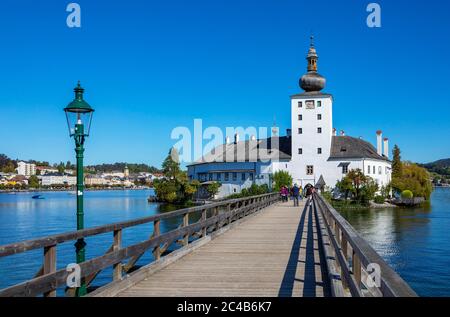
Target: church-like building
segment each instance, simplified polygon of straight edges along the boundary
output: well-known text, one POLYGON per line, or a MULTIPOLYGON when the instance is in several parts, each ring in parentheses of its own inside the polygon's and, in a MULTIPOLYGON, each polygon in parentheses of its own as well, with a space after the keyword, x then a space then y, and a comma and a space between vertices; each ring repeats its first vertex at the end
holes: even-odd
POLYGON ((337 182, 352 169, 360 169, 378 183, 380 187, 389 184, 391 180, 391 162, 389 158, 388 138, 383 139, 381 130, 376 132, 377 143, 375 147, 365 140, 348 136, 342 131, 338 134, 333 125, 333 96, 322 91, 325 87, 326 79, 318 73, 318 56, 311 37, 311 44, 307 57, 307 73, 301 77, 299 83, 304 92, 291 96, 291 129, 288 129, 286 136, 278 136, 278 129, 273 129, 271 138, 258 140, 252 136, 247 140, 240 140, 240 135, 235 135, 232 143, 228 137, 225 144, 217 147, 207 155, 188 166, 188 175, 190 179, 196 179, 205 184, 216 181, 222 184, 219 195, 221 197, 240 192, 243 188, 247 188, 254 184, 266 184, 272 187, 272 175, 277 171, 287 171, 292 175, 294 182, 303 187, 310 184, 320 188, 328 187, 333 189, 337 182))

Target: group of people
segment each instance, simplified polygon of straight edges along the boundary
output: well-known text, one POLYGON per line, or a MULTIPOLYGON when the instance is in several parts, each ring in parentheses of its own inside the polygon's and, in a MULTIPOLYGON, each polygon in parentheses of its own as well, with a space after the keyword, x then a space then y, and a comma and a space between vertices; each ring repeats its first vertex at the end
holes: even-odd
POLYGON ((292 197, 294 204, 294 206, 299 206, 299 200, 302 200, 304 195, 307 198, 315 192, 315 188, 311 185, 307 185, 303 191, 303 188, 298 186, 298 184, 294 184, 294 186, 290 188, 286 186, 282 186, 280 189, 280 194, 283 202, 288 202, 290 196, 292 197))

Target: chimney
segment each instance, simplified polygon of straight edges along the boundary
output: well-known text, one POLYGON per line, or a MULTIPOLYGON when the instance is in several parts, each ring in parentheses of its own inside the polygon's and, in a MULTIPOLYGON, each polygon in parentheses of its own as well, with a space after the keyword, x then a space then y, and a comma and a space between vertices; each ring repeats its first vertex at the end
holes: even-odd
POLYGON ((225 142, 227 145, 230 144, 230 138, 228 135, 225 139, 225 142))
POLYGON ((239 135, 237 132, 235 135, 235 144, 239 143, 239 135))
POLYGON ((291 137, 292 135, 292 130, 291 129, 287 129, 286 131, 287 137, 291 137))
POLYGON ((337 136, 337 132, 336 128, 333 128, 332 133, 333 136, 337 136))
POLYGON ((384 138, 384 156, 387 158, 389 158, 389 140, 388 138, 384 138))
POLYGON ((382 132, 383 131, 379 130, 376 132, 377 136, 377 151, 378 155, 382 156, 382 132))
POLYGON ((340 133, 341 136, 345 136, 345 131, 343 130, 341 130, 340 133))
POLYGON ((256 139, 255 135, 251 135, 250 140, 252 141, 256 141, 256 139))

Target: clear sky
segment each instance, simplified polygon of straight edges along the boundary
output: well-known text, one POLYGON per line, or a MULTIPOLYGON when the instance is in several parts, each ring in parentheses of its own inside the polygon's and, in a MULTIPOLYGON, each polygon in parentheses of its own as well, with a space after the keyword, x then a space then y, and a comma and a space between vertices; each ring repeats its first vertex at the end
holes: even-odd
POLYGON ((282 132, 290 125, 290 95, 300 92, 297 79, 306 71, 306 57, 310 32, 314 33, 319 57, 319 72, 327 78, 326 92, 334 94, 334 126, 352 136, 361 136, 375 144, 375 131, 381 129, 390 140, 401 147, 404 159, 421 162, 450 157, 449 93, 450 81, 450 2, 439 0, 414 0, 378 1, 382 8, 382 27, 377 29, 367 28, 367 0, 308 0, 190 0, 128 1, 78 0, 82 11, 82 28, 70 29, 66 24, 68 1, 2 0, 0 6, 0 152, 14 158, 44 160, 52 162, 74 160, 73 142, 69 139, 63 109, 73 98, 73 88, 79 79, 86 90, 85 98, 96 110, 90 137, 86 145, 86 160, 87 164, 118 161, 141 162, 158 166, 174 143, 169 134, 177 126, 192 127, 194 118, 202 118, 204 126, 272 126, 274 115, 282 132))

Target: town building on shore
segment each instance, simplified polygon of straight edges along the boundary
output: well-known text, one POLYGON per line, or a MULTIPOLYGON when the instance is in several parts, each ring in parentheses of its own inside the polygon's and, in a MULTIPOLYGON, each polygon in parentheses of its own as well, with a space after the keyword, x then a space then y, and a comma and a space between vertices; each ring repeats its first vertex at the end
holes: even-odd
POLYGON ((39 172, 39 175, 51 174, 58 173, 58 170, 59 169, 48 166, 36 166, 36 171, 39 172))
POLYGON ((350 170, 359 169, 376 181, 380 187, 388 185, 391 180, 391 162, 389 158, 389 142, 387 138, 383 139, 381 130, 376 132, 376 148, 370 143, 360 138, 347 136, 343 130, 338 134, 333 125, 333 95, 321 91, 325 88, 326 79, 318 73, 318 55, 312 40, 307 56, 307 73, 300 78, 299 84, 303 92, 291 96, 291 128, 287 130, 286 136, 279 136, 277 128, 273 128, 271 138, 265 139, 256 139, 253 135, 247 140, 240 140, 240 135, 235 135, 233 143, 228 136, 224 144, 215 148, 210 152, 188 166, 188 176, 191 180, 195 179, 204 184, 215 181, 222 183, 219 194, 220 198, 238 192, 255 184, 266 184, 272 187, 272 175, 278 171, 288 171, 292 176, 294 182, 301 186, 312 185, 318 188, 334 188, 337 182, 343 178, 350 170))
POLYGON ((57 185, 72 186, 76 185, 76 176, 67 175, 67 174, 54 173, 50 173, 48 174, 37 176, 40 181, 42 186, 52 186, 57 185))
POLYGON ((36 175, 36 165, 32 163, 29 163, 21 161, 17 163, 18 167, 16 169, 18 175, 29 176, 36 175))

